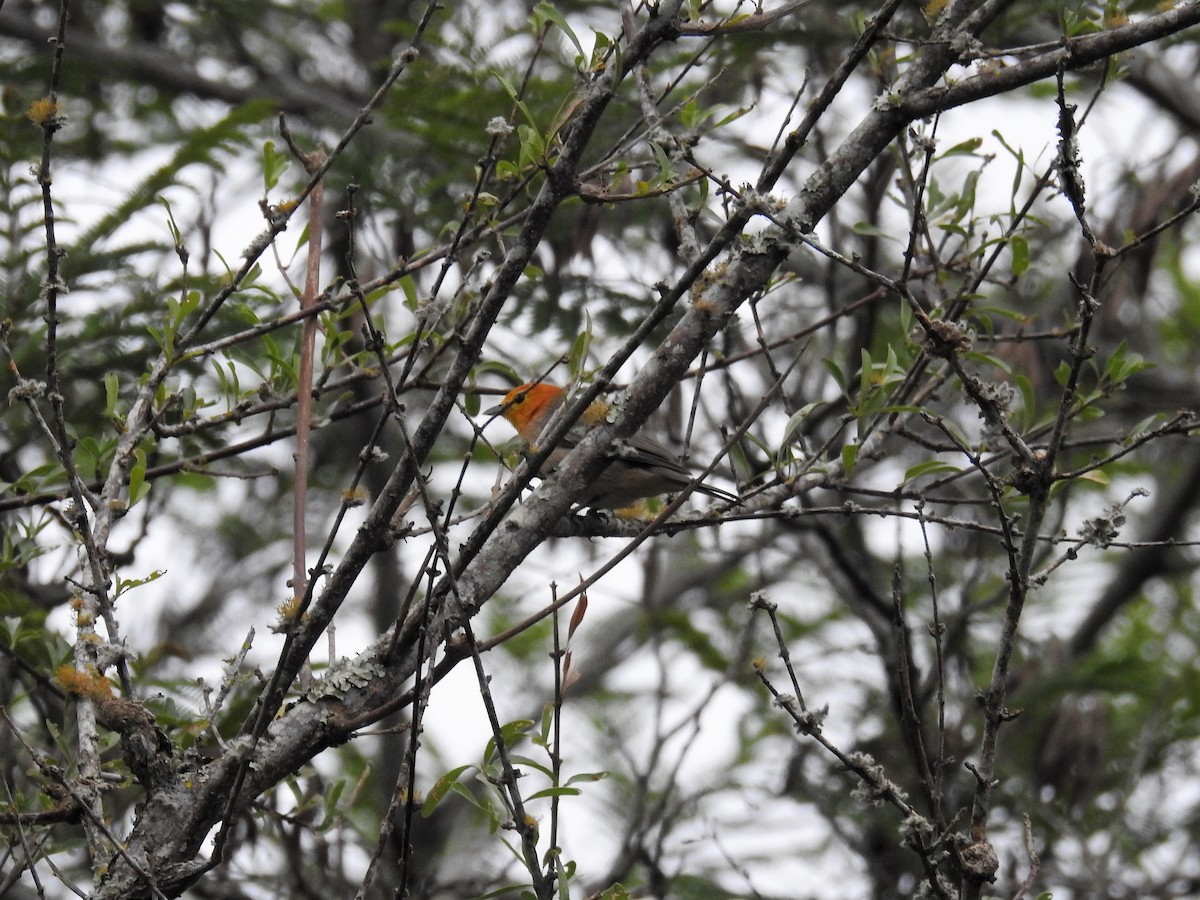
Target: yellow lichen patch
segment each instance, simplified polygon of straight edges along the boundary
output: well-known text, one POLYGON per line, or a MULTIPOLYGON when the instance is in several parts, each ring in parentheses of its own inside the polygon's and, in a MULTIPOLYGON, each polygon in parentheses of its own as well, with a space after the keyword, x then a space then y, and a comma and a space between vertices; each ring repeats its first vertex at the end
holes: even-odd
POLYGON ((278 611, 281 621, 286 622, 291 622, 299 615, 303 598, 297 596, 293 596, 279 605, 278 611))
POLYGON ((363 488, 346 489, 342 490, 341 497, 343 502, 349 507, 355 507, 363 505, 368 500, 368 494, 363 488))
POLYGON ((50 123, 58 116, 59 108, 58 103, 48 98, 41 98, 32 102, 27 109, 25 115, 35 125, 42 127, 50 123))
POLYGON ((64 664, 55 671, 54 680, 65 692, 72 696, 85 698, 95 701, 112 698, 112 689, 110 681, 93 668, 84 671, 80 671, 70 664, 64 664))

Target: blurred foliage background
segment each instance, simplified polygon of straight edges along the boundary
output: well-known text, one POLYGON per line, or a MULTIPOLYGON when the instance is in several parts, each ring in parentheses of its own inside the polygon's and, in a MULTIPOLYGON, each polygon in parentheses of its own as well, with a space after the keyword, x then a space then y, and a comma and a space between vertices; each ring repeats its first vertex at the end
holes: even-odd
MULTIPOLYGON (((625 546, 628 525, 612 522, 610 537, 551 537, 480 612, 476 637, 506 636, 483 659, 532 783, 561 752, 561 796, 532 802, 546 850, 552 820, 565 861, 561 896, 747 897, 915 897, 930 873, 901 838, 898 810, 852 797, 855 774, 794 727, 754 673, 788 689, 774 629, 750 597, 767 596, 808 706, 828 709, 823 734, 845 753, 869 754, 920 810, 932 791, 951 830, 967 825, 984 722, 979 697, 992 677, 1028 500, 1020 466, 986 404, 1035 450, 1055 442, 1055 468, 1020 624, 988 822, 999 859, 995 896, 1184 897, 1200 893, 1197 641, 1195 510, 1200 494, 1195 421, 1200 295, 1195 274, 1198 34, 1186 30, 1062 77, 1063 103, 1074 104, 1090 244, 1061 188, 1060 103, 1053 77, 914 122, 847 190, 814 232, 826 255, 799 241, 766 288, 748 299, 650 425, 702 466, 746 423, 712 480, 760 500, 644 544, 588 590, 588 613, 571 638, 573 679, 556 709, 551 620, 507 634, 625 546), (905 285, 919 310, 941 321, 982 402, 881 278, 905 285), (927 743, 914 751, 911 713, 927 743)), ((334 147, 416 34, 427 5, 406 0, 241 3, 71 2, 52 161, 62 276, 56 362, 74 466, 90 485, 106 478, 135 389, 240 269, 244 250, 308 180, 279 135, 279 112, 301 145, 334 147)), ((686 19, 696 25, 631 76, 597 127, 574 185, 509 299, 427 467, 455 548, 519 454, 502 423, 480 432, 481 410, 514 384, 540 377, 586 385, 699 253, 693 244, 724 240, 721 258, 694 278, 694 298, 769 224, 765 216, 724 239, 721 230, 808 108, 822 109, 815 129, 760 202, 778 213, 922 53, 938 10, 905 3, 829 104, 815 101, 878 10, 871 3, 807 3, 765 23, 754 4, 689 2, 686 19)), ((386 420, 381 355, 408 415, 420 418, 536 195, 578 87, 618 61, 623 29, 651 14, 627 3, 458 3, 435 12, 416 57, 328 170, 323 218, 326 231, 307 518, 314 548, 329 538, 334 559, 354 536, 355 504, 381 492, 391 465, 360 465, 360 450, 378 441, 380 460, 405 452, 386 420)), ((279 606, 290 596, 295 409, 300 331, 294 319, 309 232, 297 215, 202 329, 195 352, 174 357, 130 478, 141 484, 107 548, 136 694, 176 745, 209 755, 241 725, 279 651, 279 606), (237 655, 251 625, 258 631, 249 656, 237 655), (230 694, 210 721, 213 690, 230 694)), ((239 821, 224 862, 188 890, 192 897, 386 896, 495 896, 530 879, 504 841, 505 804, 469 764, 488 769, 490 732, 470 673, 455 671, 432 689, 415 767, 424 806, 401 839, 379 839, 409 746, 404 710, 284 779, 239 821)), ((73 770, 72 700, 54 672, 70 662, 81 561, 64 470, 28 409, 11 394, 0 431, 0 706, 4 805, 1 894, 58 897, 93 877, 78 824, 15 817, 55 807, 32 748, 73 770)), ((59 6, 9 0, 0 9, 0 290, 9 358, 4 393, 47 372, 46 245, 37 169, 44 138, 26 112, 47 91, 59 6)), ((1163 11, 1153 3, 1010 3, 954 77, 994 75, 1072 39, 1131 25, 1163 11)), ((426 516, 414 512, 403 542, 376 557, 341 613, 327 657, 351 654, 393 625, 407 595, 431 578, 426 516)), ((102 750, 106 768, 126 778, 103 795, 115 831, 130 826, 139 800, 113 737, 102 750)), ((682 313, 683 303, 620 371, 624 385, 682 313)))

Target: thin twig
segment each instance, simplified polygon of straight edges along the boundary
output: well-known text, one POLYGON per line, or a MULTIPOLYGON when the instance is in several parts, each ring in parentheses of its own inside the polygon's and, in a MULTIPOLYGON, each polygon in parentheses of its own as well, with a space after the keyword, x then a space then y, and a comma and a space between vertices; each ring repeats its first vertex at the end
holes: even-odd
MULTIPOLYGON (((294 458, 293 545, 293 567, 292 588, 294 597, 304 597, 308 591, 308 574, 306 568, 306 523, 310 438, 312 423, 314 357, 317 319, 308 315, 303 321, 300 340, 296 403, 296 448, 294 458)), ((305 284, 300 300, 300 310, 307 310, 316 303, 320 287, 320 264, 323 245, 324 183, 323 179, 316 182, 309 197, 308 239, 305 284)), ((321 148, 306 152, 297 146, 282 114, 279 119, 280 131, 293 155, 299 158, 310 178, 319 173, 327 157, 321 148)))

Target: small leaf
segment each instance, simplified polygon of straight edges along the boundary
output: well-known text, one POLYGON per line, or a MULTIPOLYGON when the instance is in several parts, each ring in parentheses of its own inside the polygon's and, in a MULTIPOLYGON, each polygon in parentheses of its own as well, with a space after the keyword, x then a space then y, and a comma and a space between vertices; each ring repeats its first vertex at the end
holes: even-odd
POLYGON ((476 381, 476 373, 473 368, 468 376, 467 382, 465 386, 465 394, 463 402, 466 413, 473 418, 479 415, 482 405, 478 388, 476 381))
POLYGON ((846 381, 844 373, 838 364, 832 358, 824 358, 820 361, 830 373, 844 396, 846 393, 846 381))
MULTIPOLYGON (((496 898, 506 897, 511 895, 520 890, 521 884, 509 884, 483 894, 478 895, 478 900, 496 900, 496 898)), ((522 892, 520 896, 525 896, 526 892, 522 892)))
POLYGON ((169 230, 172 236, 173 245, 177 248, 182 247, 182 234, 173 216, 173 212, 169 202, 165 198, 160 196, 157 201, 166 209, 169 230))
POLYGON ((955 145, 939 155, 939 159, 954 155, 970 155, 975 153, 982 145, 982 138, 974 137, 955 145))
POLYGON ((860 396, 864 398, 869 395, 872 386, 873 364, 873 360, 870 353, 865 347, 860 350, 861 363, 859 377, 860 382, 859 387, 860 396))
POLYGON ((630 892, 622 884, 618 882, 606 889, 597 898, 597 900, 630 900, 631 896, 630 892))
POLYGON ((905 472, 903 483, 906 484, 924 475, 938 473, 957 474, 962 471, 961 467, 939 460, 930 460, 911 467, 905 472))
POLYGON ((588 608, 588 599, 585 591, 581 596, 575 607, 571 617, 568 632, 568 641, 570 641, 583 620, 588 608))
MULTIPOLYGON (((535 724, 531 719, 517 719, 502 726, 500 735, 507 747, 511 748, 524 732, 535 724)), ((496 750, 495 736, 487 741, 484 757, 485 764, 494 758, 496 750)))
POLYGON ((265 193, 268 193, 276 187, 281 177, 287 169, 290 163, 289 155, 277 151, 274 142, 267 140, 263 146, 262 161, 265 193))
POLYGON ((894 234, 889 230, 881 228, 864 221, 856 222, 852 227, 852 231, 857 235, 868 237, 874 237, 891 240, 897 240, 894 234))
POLYGON ((655 180, 655 184, 662 184, 670 180, 674 175, 675 168, 663 147, 658 142, 651 142, 651 148, 654 154, 659 175, 655 180))
POLYGON ((820 402, 814 402, 805 405, 799 410, 791 416, 786 424, 780 445, 781 448, 786 447, 790 442, 800 427, 808 418, 814 410, 823 404, 820 402))
POLYGON ((578 796, 582 794, 581 790, 577 788, 563 787, 553 787, 544 789, 533 794, 525 799, 528 801, 549 797, 578 796))
POLYGON ((590 315, 584 310, 585 320, 584 328, 576 337, 571 346, 568 359, 568 369, 572 381, 578 381, 582 376, 592 342, 593 333, 590 315))
POLYGON ((510 761, 516 766, 521 766, 529 768, 541 773, 551 780, 555 777, 552 770, 545 765, 529 757, 515 754, 510 757, 510 761))
POLYGON ((973 361, 985 365, 993 366, 999 369, 1007 375, 1012 375, 1011 365, 999 357, 973 350, 969 350, 961 353, 962 359, 973 361))
POLYGON ((518 126, 517 133, 520 145, 520 161, 522 165, 540 165, 546 155, 546 142, 540 131, 529 125, 522 124, 518 126))
POLYGON ((132 589, 154 581, 166 574, 166 570, 155 570, 147 576, 143 578, 125 579, 118 579, 116 594, 118 597, 124 593, 132 589))
POLYGON ((149 492, 151 485, 145 482, 145 476, 147 465, 145 450, 139 448, 134 451, 135 462, 130 472, 129 483, 129 507, 131 508, 139 502, 149 492))
POLYGON ((104 374, 104 383, 106 394, 105 416, 112 417, 114 414, 117 401, 119 397, 119 380, 116 373, 111 371, 104 374))
POLYGON ((1125 340, 1121 342, 1106 365, 1105 374, 1115 385, 1123 385, 1129 377, 1139 372, 1154 368, 1154 364, 1145 361, 1141 354, 1129 351, 1125 340))
POLYGON ((979 171, 971 171, 967 176, 955 207, 955 215, 953 221, 957 223, 963 219, 974 208, 976 200, 976 191, 979 175, 979 171))
POLYGON ((1012 272, 1015 277, 1022 276, 1029 268, 1029 248, 1027 240, 1020 235, 1013 235, 1010 241, 1010 250, 1012 257, 1012 272))
POLYGON ((587 58, 584 50, 576 35, 560 12, 551 5, 544 1, 537 4, 534 10, 534 15, 543 17, 554 23, 568 38, 577 50, 580 58, 587 58))
POLYGON ((473 767, 468 764, 452 769, 441 776, 428 792, 421 808, 422 817, 429 817, 437 807, 446 794, 453 788, 463 773, 473 767))
POLYGON ((1036 413, 1036 397, 1032 383, 1027 376, 1017 373, 1013 378, 1022 396, 1022 404, 1023 408, 1022 419, 1023 429, 1027 429, 1033 424, 1033 420, 1036 413))
POLYGON ((526 103, 521 100, 515 87, 510 82, 497 72, 493 72, 493 74, 516 105, 529 124, 536 130, 537 126, 536 120, 526 103))
POLYGON ((842 447, 841 454, 842 467, 846 478, 850 477, 855 467, 859 449, 859 445, 855 444, 847 444, 842 447))
POLYGON ((533 741, 538 745, 544 747, 549 747, 551 729, 554 719, 554 706, 550 703, 544 704, 539 730, 539 736, 533 741))
POLYGON ((1154 413, 1141 420, 1132 427, 1128 432, 1125 441, 1127 443, 1134 438, 1140 436, 1149 431, 1152 425, 1163 417, 1163 413, 1154 413))
POLYGON ((597 782, 609 778, 611 774, 607 771, 601 771, 589 773, 579 773, 568 778, 566 784, 569 785, 582 782, 597 782))

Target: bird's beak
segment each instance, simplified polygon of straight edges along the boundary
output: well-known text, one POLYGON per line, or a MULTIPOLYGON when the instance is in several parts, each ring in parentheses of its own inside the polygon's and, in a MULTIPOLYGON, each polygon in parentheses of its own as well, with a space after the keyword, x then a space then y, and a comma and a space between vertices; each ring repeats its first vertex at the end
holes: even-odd
POLYGON ((502 414, 504 410, 504 405, 501 403, 487 409, 483 411, 483 414, 489 416, 494 416, 502 414))

